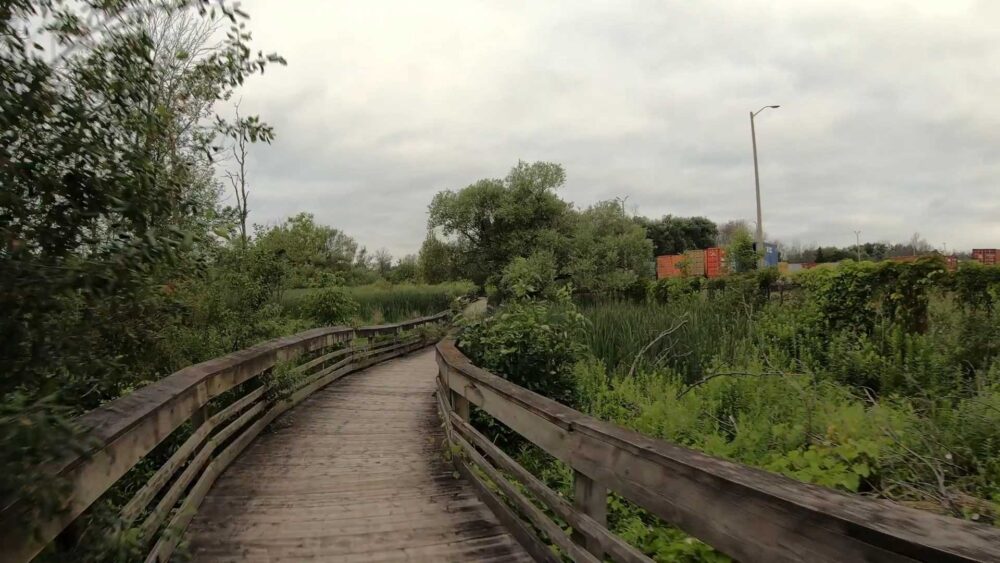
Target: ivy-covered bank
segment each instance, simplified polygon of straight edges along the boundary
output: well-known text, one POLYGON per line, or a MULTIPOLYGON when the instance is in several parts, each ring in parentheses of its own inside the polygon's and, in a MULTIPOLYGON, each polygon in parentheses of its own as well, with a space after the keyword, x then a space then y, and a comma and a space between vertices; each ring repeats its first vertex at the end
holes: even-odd
MULTIPOLYGON (((803 273, 796 280, 801 288, 779 300, 767 293, 772 275, 766 272, 731 278, 710 288, 674 281, 652 287, 646 300, 573 305, 566 289, 537 283, 539 278, 512 267, 505 278, 507 299, 488 317, 467 323, 458 344, 478 365, 598 417, 704 452, 846 492, 885 498, 927 510, 994 525, 1000 517, 1000 269, 969 264, 950 274, 937 259, 908 263, 862 263, 803 273)), ((725 557, 619 498, 611 498, 609 519, 616 532, 661 561, 711 561, 725 557)), ((572 495, 572 476, 566 467, 486 421, 478 421, 522 462, 563 494, 572 495)))

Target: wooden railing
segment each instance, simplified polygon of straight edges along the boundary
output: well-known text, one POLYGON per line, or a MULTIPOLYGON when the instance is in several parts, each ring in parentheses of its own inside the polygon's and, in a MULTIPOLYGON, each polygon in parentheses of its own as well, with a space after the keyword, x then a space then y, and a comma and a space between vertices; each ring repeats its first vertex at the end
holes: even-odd
POLYGON ((447 312, 401 323, 358 328, 340 327, 320 328, 273 340, 226 356, 191 366, 84 415, 78 422, 86 430, 90 450, 47 470, 67 483, 71 492, 63 511, 39 522, 25 499, 14 499, 0 507, 0 561, 28 561, 175 431, 188 432, 181 443, 120 511, 123 527, 137 526, 142 541, 153 545, 146 561, 168 561, 183 531, 217 477, 270 422, 320 388, 349 373, 432 344, 413 329, 448 320, 447 312), (279 362, 300 361, 293 369, 292 384, 279 395, 271 394, 265 378, 279 362))
POLYGON ((612 491, 736 559, 749 562, 938 561, 1000 561, 1000 529, 938 515, 885 501, 844 494, 709 456, 590 417, 472 365, 450 339, 437 344, 439 404, 449 441, 462 454, 453 457, 459 472, 476 483, 482 498, 538 561, 558 561, 534 531, 540 531, 575 561, 650 561, 644 556, 606 528, 607 493, 612 491), (572 504, 556 494, 471 426, 469 417, 470 403, 573 469, 575 482, 572 504), (573 527, 570 537, 508 479, 518 480, 536 501, 573 527), (482 475, 492 482, 492 487, 483 482, 482 475))

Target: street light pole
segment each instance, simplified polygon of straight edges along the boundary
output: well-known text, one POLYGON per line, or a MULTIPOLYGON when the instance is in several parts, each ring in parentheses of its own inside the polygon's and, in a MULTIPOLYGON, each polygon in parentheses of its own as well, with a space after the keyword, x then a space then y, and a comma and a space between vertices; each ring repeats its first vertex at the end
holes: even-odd
POLYGON ((856 235, 856 241, 857 261, 859 262, 861 261, 860 242, 860 230, 855 230, 854 232, 856 235))
POLYGON ((766 109, 777 109, 780 105, 765 106, 755 112, 750 112, 751 133, 752 137, 753 155, 755 178, 757 222, 757 228, 756 232, 757 250, 761 253, 758 265, 761 269, 764 267, 765 261, 764 257, 766 252, 764 245, 764 239, 762 221, 762 211, 760 193, 759 172, 757 150, 755 131, 755 116, 766 109))

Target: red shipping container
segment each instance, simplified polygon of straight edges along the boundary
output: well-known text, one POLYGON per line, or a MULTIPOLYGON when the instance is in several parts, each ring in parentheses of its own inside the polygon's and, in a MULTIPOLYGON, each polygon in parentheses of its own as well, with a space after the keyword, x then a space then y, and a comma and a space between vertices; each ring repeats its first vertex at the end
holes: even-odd
POLYGON ((705 269, 707 277, 712 278, 722 277, 725 273, 725 248, 713 247, 705 250, 705 269))
POLYGON ((666 255, 662 256, 658 256, 656 260, 657 279, 683 277, 683 272, 679 265, 684 259, 684 255, 666 255))
POLYGON ((995 249, 973 249, 972 254, 973 259, 985 265, 997 265, 997 260, 998 250, 994 248, 995 249))

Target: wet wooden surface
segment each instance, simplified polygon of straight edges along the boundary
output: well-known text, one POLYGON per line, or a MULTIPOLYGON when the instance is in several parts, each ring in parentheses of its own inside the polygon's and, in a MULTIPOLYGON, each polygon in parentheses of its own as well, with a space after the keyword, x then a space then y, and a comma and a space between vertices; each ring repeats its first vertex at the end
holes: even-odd
POLYGON ((275 422, 271 431, 259 437, 214 485, 188 530, 189 552, 194 561, 531 561, 477 496, 469 484, 457 478, 442 454, 443 434, 433 394, 437 369, 432 348, 346 377, 321 390, 275 422))

